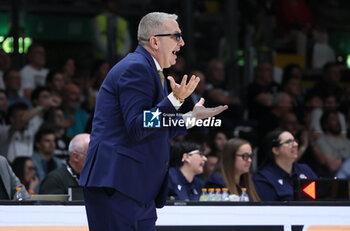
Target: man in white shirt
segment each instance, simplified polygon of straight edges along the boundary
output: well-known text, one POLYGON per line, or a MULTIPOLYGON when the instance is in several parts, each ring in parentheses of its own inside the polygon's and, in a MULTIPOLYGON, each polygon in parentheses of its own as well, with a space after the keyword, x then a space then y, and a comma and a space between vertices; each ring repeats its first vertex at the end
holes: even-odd
POLYGON ((0 154, 6 156, 9 162, 11 162, 18 156, 32 156, 33 150, 34 136, 38 128, 32 125, 28 125, 29 120, 38 113, 37 109, 27 110, 27 106, 23 103, 18 103, 11 106, 8 111, 9 120, 11 124, 9 125, 0 125, 0 154))
POLYGON ((29 99, 34 88, 45 85, 46 77, 49 71, 48 69, 44 67, 46 63, 46 56, 44 47, 38 44, 32 44, 28 49, 28 64, 21 69, 20 73, 22 80, 22 84, 21 93, 29 99))

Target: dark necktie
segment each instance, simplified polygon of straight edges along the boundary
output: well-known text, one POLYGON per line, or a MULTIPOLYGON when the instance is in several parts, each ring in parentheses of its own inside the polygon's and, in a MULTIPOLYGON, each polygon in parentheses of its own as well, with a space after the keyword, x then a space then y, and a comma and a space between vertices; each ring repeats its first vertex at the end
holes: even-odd
POLYGON ((162 71, 158 71, 158 73, 160 77, 161 83, 164 90, 164 85, 165 77, 162 71))

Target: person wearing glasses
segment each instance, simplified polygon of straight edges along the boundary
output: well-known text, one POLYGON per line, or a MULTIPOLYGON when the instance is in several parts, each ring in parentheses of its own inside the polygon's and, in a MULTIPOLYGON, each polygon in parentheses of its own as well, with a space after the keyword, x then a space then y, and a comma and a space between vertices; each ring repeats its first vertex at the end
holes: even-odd
POLYGON ((158 12, 153 12, 144 16, 139 23, 137 37, 139 45, 134 52, 129 54, 109 71, 98 93, 92 127, 91 138, 84 167, 81 173, 79 182, 83 187, 85 204, 90 231, 109 230, 155 230, 156 212, 156 207, 163 207, 168 196, 167 190, 168 168, 170 147, 169 140, 177 136, 186 134, 189 127, 179 125, 173 126, 161 126, 161 119, 165 113, 176 122, 188 116, 197 119, 203 119, 214 116, 227 109, 226 105, 213 108, 203 107, 204 99, 200 100, 189 114, 184 117, 178 114, 178 109, 186 98, 193 92, 199 82, 199 78, 193 75, 187 82, 187 75, 183 76, 181 83, 176 83, 173 77, 168 77, 172 91, 168 93, 165 79, 162 70, 176 64, 177 54, 185 44, 177 21, 177 15, 158 12))
POLYGON ((207 159, 203 152, 204 148, 197 144, 190 142, 185 141, 176 143, 171 149, 170 163, 169 176, 168 189, 170 198, 177 200, 194 201, 198 201, 201 194, 201 190, 202 188, 199 176, 196 175, 203 173, 203 168, 205 163, 207 159))
POLYGON ((265 136, 263 150, 266 154, 267 158, 263 165, 264 167, 254 175, 253 179, 255 184, 256 189, 262 201, 290 201, 294 199, 293 183, 295 179, 317 178, 316 174, 313 171, 308 165, 295 162, 297 161, 298 155, 298 143, 290 132, 278 129, 270 132, 265 136))
POLYGON ((41 183, 40 186, 39 194, 68 194, 68 187, 75 187, 79 186, 78 182, 79 178, 79 174, 81 173, 86 157, 86 154, 88 147, 90 139, 90 135, 86 133, 82 133, 75 136, 70 142, 68 147, 68 151, 70 155, 67 165, 63 165, 59 168, 54 170, 47 175, 41 183))
POLYGON ((9 163, 5 157, 1 155, 0 156, 0 200, 16 200, 15 196, 16 188, 21 186, 21 190, 23 194, 24 198, 29 198, 30 196, 25 187, 18 178, 13 171, 9 163))
POLYGON ((39 179, 36 175, 34 164, 31 158, 26 156, 21 156, 16 158, 13 162, 11 166, 13 171, 20 181, 25 187, 26 190, 31 194, 35 194, 35 190, 39 185, 40 184, 39 179))
POLYGON ((205 187, 212 188, 228 188, 230 194, 234 194, 240 196, 242 192, 241 188, 246 188, 250 201, 261 201, 255 189, 250 172, 250 167, 253 160, 254 154, 252 150, 251 144, 247 141, 242 139, 237 138, 233 138, 227 141, 221 154, 219 162, 218 169, 212 176, 208 178, 205 187))

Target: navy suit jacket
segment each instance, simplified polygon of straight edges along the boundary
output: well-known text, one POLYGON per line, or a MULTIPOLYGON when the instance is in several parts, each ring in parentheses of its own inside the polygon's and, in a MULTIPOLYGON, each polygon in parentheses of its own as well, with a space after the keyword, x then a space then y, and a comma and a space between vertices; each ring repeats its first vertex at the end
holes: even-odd
MULTIPOLYGON (((155 199, 165 202, 167 194, 164 190, 168 171, 169 153, 169 139, 182 134, 186 134, 186 128, 143 128, 143 110, 148 110, 158 108, 163 112, 172 113, 178 113, 167 97, 167 87, 163 88, 152 56, 143 48, 143 47, 138 46, 134 53, 130 54, 118 63, 111 69, 103 83, 98 94, 89 146, 85 163, 80 176, 80 185, 88 187, 110 187, 140 202, 147 203, 155 199), (159 199, 159 192, 162 191, 159 199)), ((158 203, 157 208, 163 205, 158 203)))

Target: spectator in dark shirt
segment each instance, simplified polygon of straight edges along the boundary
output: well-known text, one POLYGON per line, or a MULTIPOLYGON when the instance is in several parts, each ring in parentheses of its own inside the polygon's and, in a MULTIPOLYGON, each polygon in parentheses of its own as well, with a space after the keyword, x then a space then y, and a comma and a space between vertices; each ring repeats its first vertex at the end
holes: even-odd
POLYGON ((339 66, 337 63, 329 62, 330 63, 326 63, 323 67, 323 76, 322 80, 317 83, 312 90, 319 96, 322 98, 324 98, 329 95, 331 94, 336 96, 337 98, 341 98, 343 93, 343 89, 340 86, 341 75, 341 71, 339 66))
POLYGON ((264 113, 269 110, 273 103, 273 99, 276 94, 279 90, 279 86, 273 79, 273 68, 270 63, 264 62, 259 65, 256 69, 255 75, 256 74, 254 82, 249 85, 247 91, 247 100, 249 112, 249 117, 252 119, 256 119, 260 117, 260 115, 264 113))
POLYGON ((201 193, 201 188, 202 188, 199 177, 197 175, 203 173, 203 167, 207 159, 203 152, 203 148, 201 146, 191 142, 179 142, 172 147, 170 161, 170 166, 172 166, 169 170, 169 182, 168 180, 169 197, 179 200, 183 200, 198 201, 201 193))
POLYGON ((266 201, 290 201, 294 199, 293 194, 293 181, 297 178, 303 179, 310 178, 317 178, 316 174, 311 169, 308 165, 296 163, 298 156, 298 144, 291 133, 283 130, 274 130, 266 135, 264 142, 265 146, 263 147, 263 151, 267 152, 267 158, 265 167, 256 174, 253 179, 254 179, 255 186, 261 200, 266 201))
POLYGON ((49 128, 41 127, 35 136, 35 144, 36 150, 34 153, 32 158, 34 163, 35 169, 39 178, 40 182, 44 179, 46 175, 55 169, 61 167, 62 163, 59 159, 54 156, 53 155, 55 148, 55 131, 49 128))
POLYGON ((68 148, 70 155, 67 165, 63 165, 49 173, 42 182, 40 186, 39 194, 68 194, 68 187, 77 187, 78 185, 79 175, 83 167, 86 157, 86 153, 90 139, 90 134, 84 133, 75 136, 71 141, 68 148))

